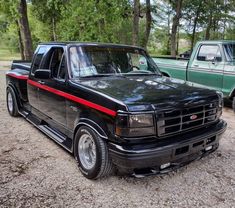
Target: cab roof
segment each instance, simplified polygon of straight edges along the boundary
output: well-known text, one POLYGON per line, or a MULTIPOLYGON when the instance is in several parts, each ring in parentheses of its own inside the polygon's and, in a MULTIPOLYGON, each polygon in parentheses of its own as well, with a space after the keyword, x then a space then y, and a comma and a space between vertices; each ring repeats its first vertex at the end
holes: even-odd
POLYGON ((110 47, 121 47, 136 48, 145 50, 142 47, 129 45, 121 44, 106 43, 90 42, 86 42, 70 41, 66 42, 66 41, 64 42, 51 42, 39 43, 39 45, 53 45, 70 46, 75 46, 73 45, 82 46, 93 46, 110 47))

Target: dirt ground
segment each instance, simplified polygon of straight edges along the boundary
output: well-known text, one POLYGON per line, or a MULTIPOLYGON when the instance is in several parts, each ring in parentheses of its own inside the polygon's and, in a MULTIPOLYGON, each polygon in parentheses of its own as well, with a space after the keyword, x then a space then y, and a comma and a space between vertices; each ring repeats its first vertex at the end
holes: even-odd
POLYGON ((88 180, 82 176, 73 157, 67 152, 22 118, 13 118, 8 115, 5 102, 5 73, 2 69, 0 72, 0 207, 113 207, 222 207, 226 208, 231 207, 235 207, 235 115, 229 107, 224 109, 223 117, 228 123, 228 128, 221 141, 221 145, 216 152, 201 160, 194 162, 189 165, 169 174, 160 176, 153 176, 140 179, 133 178, 126 176, 125 177, 115 176, 95 181, 88 180))

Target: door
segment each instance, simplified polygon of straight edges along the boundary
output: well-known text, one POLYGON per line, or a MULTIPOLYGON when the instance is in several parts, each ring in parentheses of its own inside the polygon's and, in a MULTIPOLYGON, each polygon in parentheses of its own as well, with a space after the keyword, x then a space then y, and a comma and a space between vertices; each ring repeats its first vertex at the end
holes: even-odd
POLYGON ((40 112, 44 114, 46 117, 45 121, 51 126, 57 129, 59 129, 62 133, 66 134, 66 129, 67 124, 66 117, 66 101, 64 97, 58 95, 57 91, 63 91, 66 87, 66 68, 64 51, 63 47, 52 47, 49 51, 44 61, 43 65, 43 69, 50 69, 51 79, 41 80, 41 87, 39 91, 39 108, 40 112))
POLYGON ((224 63, 222 59, 221 49, 220 49, 219 45, 214 44, 212 45, 203 45, 199 46, 199 48, 195 57, 188 69, 188 80, 192 82, 198 83, 212 88, 217 90, 221 90, 222 89, 223 81, 223 73, 224 63))
POLYGON ((39 69, 42 63, 42 60, 45 54, 48 49, 47 46, 38 46, 38 47, 35 52, 34 57, 31 68, 31 72, 30 73, 27 87, 28 95, 29 102, 32 108, 32 113, 36 115, 38 111, 37 110, 39 107, 39 102, 38 98, 39 94, 38 95, 39 88, 32 84, 32 82, 36 82, 40 81, 38 80, 34 77, 34 72, 38 69, 39 69))

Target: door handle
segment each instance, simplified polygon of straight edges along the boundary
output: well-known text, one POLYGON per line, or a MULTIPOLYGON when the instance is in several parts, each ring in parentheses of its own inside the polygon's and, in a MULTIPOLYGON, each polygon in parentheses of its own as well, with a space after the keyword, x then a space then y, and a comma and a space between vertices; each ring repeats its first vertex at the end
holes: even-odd
POLYGON ((46 84, 45 83, 44 81, 39 80, 38 83, 42 85, 46 84))
POLYGON ((195 67, 199 67, 199 65, 197 64, 192 65, 195 67))

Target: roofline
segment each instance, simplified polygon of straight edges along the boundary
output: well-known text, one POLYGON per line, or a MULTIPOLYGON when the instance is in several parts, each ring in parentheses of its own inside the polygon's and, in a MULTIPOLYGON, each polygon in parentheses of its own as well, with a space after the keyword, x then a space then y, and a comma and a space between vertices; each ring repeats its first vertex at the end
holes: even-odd
POLYGON ((86 42, 70 41, 67 41, 63 42, 44 42, 37 44, 40 45, 55 45, 72 46, 76 45, 79 46, 106 46, 121 47, 136 48, 145 50, 145 49, 139 46, 136 46, 124 44, 105 43, 95 42, 86 42))
POLYGON ((198 41, 198 43, 230 43, 228 42, 234 43, 235 41, 235 40, 200 40, 202 41, 198 41))

